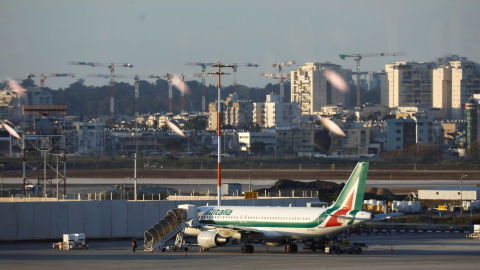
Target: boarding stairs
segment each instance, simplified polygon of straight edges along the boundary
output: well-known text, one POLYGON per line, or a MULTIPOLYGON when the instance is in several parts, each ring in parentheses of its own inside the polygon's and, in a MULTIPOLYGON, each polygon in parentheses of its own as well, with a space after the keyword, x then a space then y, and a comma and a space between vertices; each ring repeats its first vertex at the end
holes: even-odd
POLYGON ((175 247, 181 248, 183 240, 183 231, 186 227, 187 215, 187 209, 176 208, 167 212, 167 216, 161 220, 148 230, 144 232, 144 250, 147 251, 154 251, 154 250, 164 246, 167 242, 176 237, 174 249, 175 247))

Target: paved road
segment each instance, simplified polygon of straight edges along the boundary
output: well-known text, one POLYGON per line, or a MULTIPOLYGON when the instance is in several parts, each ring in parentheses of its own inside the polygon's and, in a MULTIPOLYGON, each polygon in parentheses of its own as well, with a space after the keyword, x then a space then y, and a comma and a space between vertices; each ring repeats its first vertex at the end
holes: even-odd
POLYGON ((298 253, 285 253, 282 247, 269 247, 268 252, 264 246, 257 246, 254 254, 241 254, 238 247, 223 247, 200 253, 197 247, 191 247, 189 252, 146 252, 139 250, 134 254, 130 249, 130 240, 116 241, 90 241, 92 248, 88 250, 64 251, 52 250, 51 243, 45 242, 13 243, 0 243, 0 259, 3 269, 22 269, 26 268, 51 269, 210 269, 346 269, 477 269, 480 262, 480 240, 467 240, 463 234, 424 233, 401 233, 394 235, 366 236, 352 236, 352 241, 363 242, 370 246, 361 254, 342 254, 338 255, 307 251, 300 248, 298 253))

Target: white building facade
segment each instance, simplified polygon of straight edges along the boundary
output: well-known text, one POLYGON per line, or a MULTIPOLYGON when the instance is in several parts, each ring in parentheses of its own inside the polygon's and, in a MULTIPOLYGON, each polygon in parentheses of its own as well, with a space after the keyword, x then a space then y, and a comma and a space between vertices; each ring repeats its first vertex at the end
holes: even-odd
POLYGON ((322 106, 333 105, 341 105, 345 107, 349 107, 350 91, 342 91, 336 88, 329 82, 327 80, 324 73, 325 70, 330 70, 334 71, 344 79, 348 84, 351 80, 351 70, 347 70, 338 65, 327 62, 311 62, 297 68, 298 70, 291 71, 291 101, 298 103, 301 115, 310 115, 321 111, 322 106))
POLYGON ((267 101, 264 103, 254 103, 253 114, 253 122, 263 128, 288 127, 291 125, 292 121, 300 115, 300 111, 296 102, 288 103, 280 102, 280 95, 267 95, 267 101))
POLYGON ((437 64, 430 62, 396 62, 398 63, 385 65, 385 69, 388 75, 388 80, 389 84, 388 91, 388 104, 386 104, 389 108, 393 108, 401 106, 415 105, 432 106, 432 79, 433 69, 436 68, 437 64))

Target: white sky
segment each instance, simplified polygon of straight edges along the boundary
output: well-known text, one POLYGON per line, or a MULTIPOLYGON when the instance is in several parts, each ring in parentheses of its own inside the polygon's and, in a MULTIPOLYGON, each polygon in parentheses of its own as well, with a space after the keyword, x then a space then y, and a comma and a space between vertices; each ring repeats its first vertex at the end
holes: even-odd
MULTIPOLYGON (((297 64, 315 61, 329 61, 353 70, 356 64, 352 59, 340 60, 338 54, 394 52, 405 52, 406 56, 390 57, 370 57, 362 59, 362 71, 385 69, 383 65, 396 61, 429 61, 446 54, 458 54, 480 63, 480 15, 480 1, 423 0, 377 1, 339 0, 335 1, 319 0, 239 0, 235 1, 203 0, 67 0, 0 0, 0 80, 7 78, 23 79, 27 73, 76 73, 76 79, 85 77, 87 85, 108 85, 108 79, 86 78, 89 73, 109 74, 109 68, 67 65, 69 61, 116 63, 127 62, 133 64, 134 68, 116 68, 116 74, 133 74, 199 73, 201 67, 185 66, 186 62, 214 62, 221 58, 223 63, 259 63, 259 68, 238 67, 237 83, 260 88, 275 80, 260 77, 260 73, 277 73, 272 63, 296 60, 297 64)), ((45 85, 51 88, 68 87, 75 79, 68 78, 47 78, 45 85)), ((234 78, 223 78, 222 84, 231 85, 234 78)), ((207 83, 216 85, 216 79, 209 77, 207 83)), ((292 69, 285 67, 284 73, 292 69)))

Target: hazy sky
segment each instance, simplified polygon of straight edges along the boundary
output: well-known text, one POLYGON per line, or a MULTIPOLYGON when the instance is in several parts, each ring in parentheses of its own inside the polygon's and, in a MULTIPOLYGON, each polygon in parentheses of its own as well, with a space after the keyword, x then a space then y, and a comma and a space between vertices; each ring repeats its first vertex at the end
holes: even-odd
MULTIPOLYGON (((362 71, 385 69, 383 65, 396 61, 429 61, 446 54, 458 54, 480 63, 480 15, 480 1, 425 0, 421 1, 369 1, 347 0, 342 1, 300 0, 291 1, 271 0, 267 1, 257 0, 220 1, 214 0, 168 1, 148 0, 0 0, 0 79, 10 78, 23 79, 27 73, 76 73, 76 79, 84 77, 87 85, 108 84, 108 79, 85 78, 90 73, 109 74, 108 67, 93 67, 68 65, 69 61, 132 63, 134 68, 116 68, 116 74, 137 74, 196 73, 201 71, 200 67, 185 66, 186 62, 214 62, 220 59, 225 63, 256 63, 260 68, 238 67, 237 83, 260 88, 275 80, 260 77, 260 73, 275 73, 272 63, 296 60, 297 64, 315 61, 329 61, 353 70, 356 63, 350 58, 340 61, 339 54, 361 53, 404 52, 406 56, 390 57, 369 57, 362 60, 362 71)), ((51 88, 66 87, 75 81, 71 78, 47 78, 45 85, 51 88)), ((225 77, 221 81, 229 85, 233 83, 233 76, 225 77)), ((207 83, 216 85, 216 79, 209 77, 207 83)), ((285 73, 292 68, 284 68, 285 73)))

